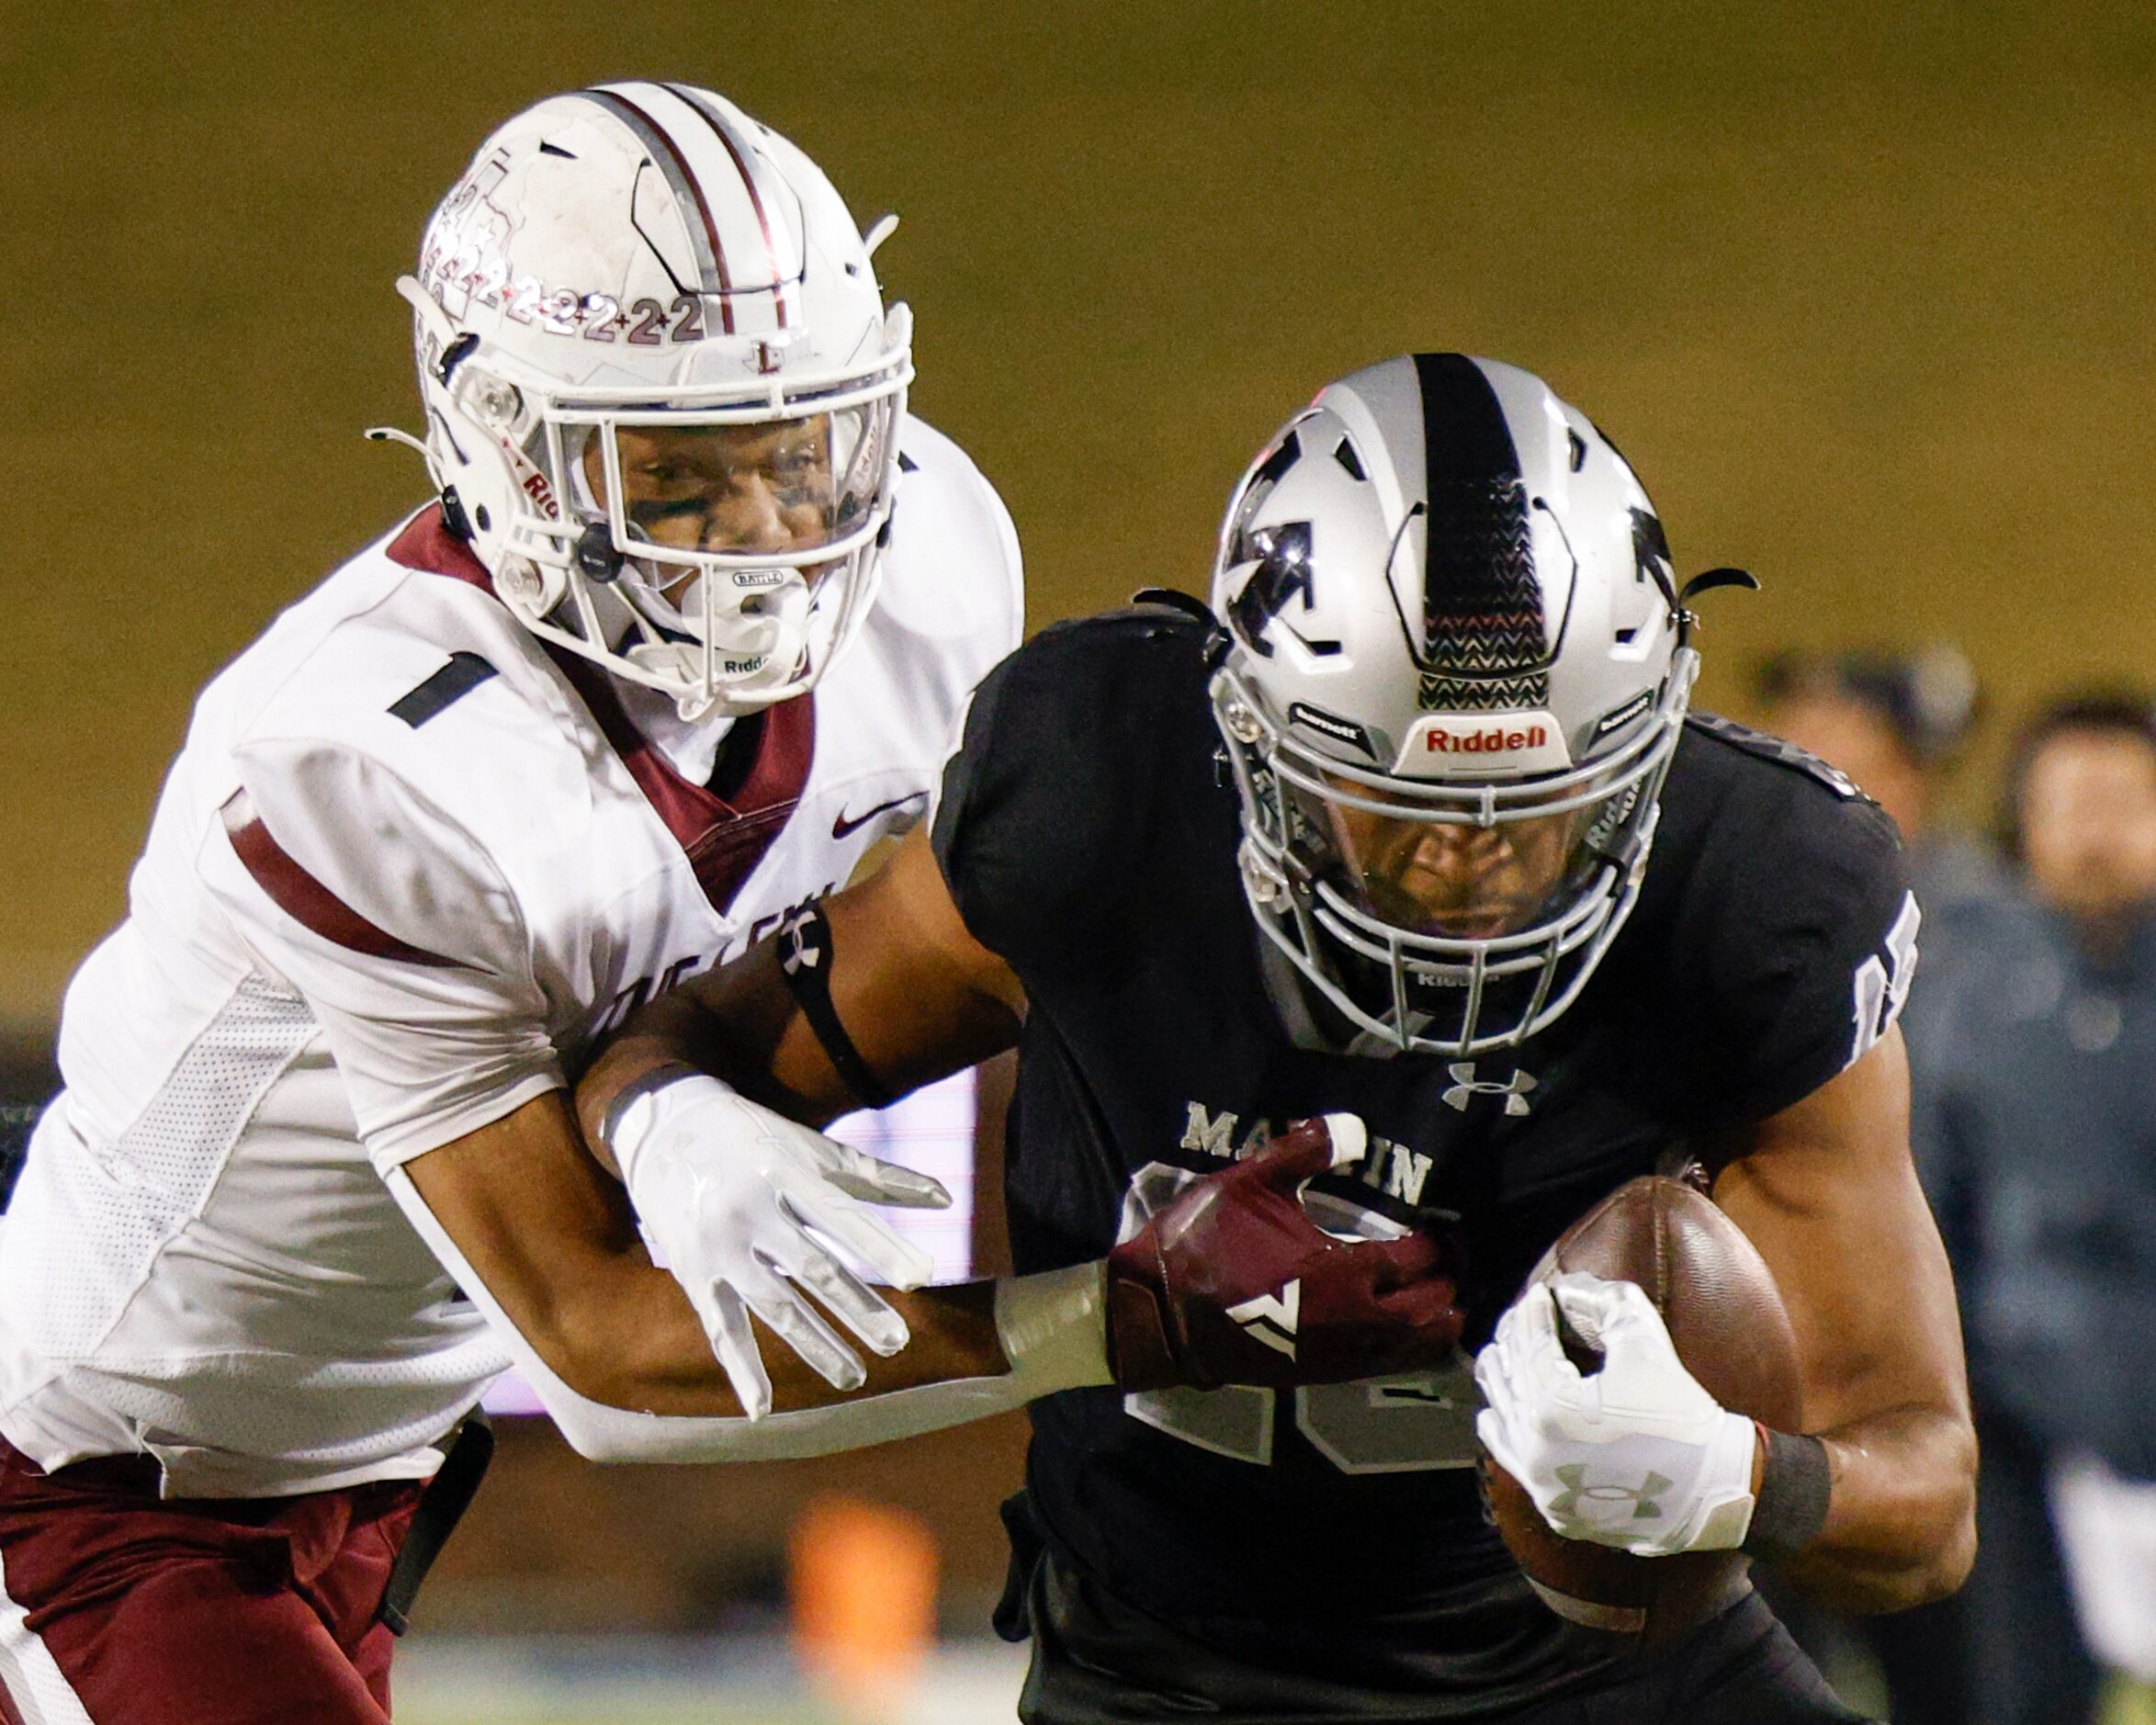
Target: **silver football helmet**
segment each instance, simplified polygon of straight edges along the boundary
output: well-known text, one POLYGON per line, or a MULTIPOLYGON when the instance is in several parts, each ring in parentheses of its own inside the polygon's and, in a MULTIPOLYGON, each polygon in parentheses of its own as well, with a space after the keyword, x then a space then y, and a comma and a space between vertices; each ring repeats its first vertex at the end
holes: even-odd
POLYGON ((398 284, 413 309, 428 464, 446 503, 510 609, 539 637, 673 696, 684 717, 752 711, 805 691, 843 648, 874 600, 879 552, 898 482, 897 443, 911 366, 907 308, 884 304, 869 258, 889 219, 864 240, 830 181, 801 151, 714 93, 689 85, 626 82, 551 97, 513 118, 490 137, 428 224, 416 272, 398 284))
POLYGON ((1242 879, 1259 928, 1299 976, 1325 1002, 1305 1017, 1336 1046, 1466 1056, 1514 1045, 1548 1026, 1575 999, 1632 910, 1656 827, 1658 794, 1676 748, 1697 667, 1662 525, 1631 467, 1591 422, 1525 370, 1456 354, 1392 358, 1329 385, 1269 444, 1235 494, 1222 533, 1211 602, 1231 637, 1211 693, 1242 798, 1242 879))

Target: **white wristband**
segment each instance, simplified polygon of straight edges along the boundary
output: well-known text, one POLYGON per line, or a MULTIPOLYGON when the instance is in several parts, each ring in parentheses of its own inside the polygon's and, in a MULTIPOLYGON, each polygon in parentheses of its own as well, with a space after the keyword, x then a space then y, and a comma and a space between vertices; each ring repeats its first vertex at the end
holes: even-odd
POLYGON ((1094 1260, 1062 1269, 998 1280, 993 1314, 1013 1386, 1028 1401, 1057 1391, 1111 1382, 1105 1339, 1105 1261, 1094 1260))

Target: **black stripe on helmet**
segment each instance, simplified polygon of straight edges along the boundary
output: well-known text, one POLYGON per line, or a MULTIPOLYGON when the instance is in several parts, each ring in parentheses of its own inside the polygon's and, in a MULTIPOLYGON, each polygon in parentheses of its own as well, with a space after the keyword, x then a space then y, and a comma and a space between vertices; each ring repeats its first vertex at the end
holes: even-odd
POLYGON ((1473 360, 1455 353, 1414 355, 1423 414, 1427 503, 1421 705, 1434 710, 1473 710, 1546 705, 1548 698, 1547 647, 1541 584, 1535 570, 1526 491, 1518 455, 1500 402, 1487 377, 1473 360))

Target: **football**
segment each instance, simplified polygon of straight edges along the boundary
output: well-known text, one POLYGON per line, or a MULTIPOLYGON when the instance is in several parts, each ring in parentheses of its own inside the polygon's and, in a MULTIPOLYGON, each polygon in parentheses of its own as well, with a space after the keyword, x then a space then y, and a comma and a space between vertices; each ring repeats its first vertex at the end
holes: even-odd
MULTIPOLYGON (((1537 1266, 1530 1283, 1571 1270, 1639 1283, 1662 1313, 1683 1364, 1721 1405, 1785 1431, 1801 1430, 1800 1383, 1793 1328, 1771 1273, 1753 1245, 1700 1189, 1682 1179, 1643 1176, 1618 1189, 1569 1227, 1537 1266)), ((1595 1543, 1567 1539, 1552 1531, 1523 1488, 1486 1456, 1483 1470, 1492 1515, 1507 1546, 1542 1600, 1570 1621, 1619 1635, 1642 1647, 1665 1646, 1734 1601, 1748 1584, 1749 1558, 1736 1550, 1717 1550, 1648 1559, 1595 1543)), ((1574 1339, 1566 1350, 1584 1372, 1597 1367, 1599 1357, 1574 1339)))

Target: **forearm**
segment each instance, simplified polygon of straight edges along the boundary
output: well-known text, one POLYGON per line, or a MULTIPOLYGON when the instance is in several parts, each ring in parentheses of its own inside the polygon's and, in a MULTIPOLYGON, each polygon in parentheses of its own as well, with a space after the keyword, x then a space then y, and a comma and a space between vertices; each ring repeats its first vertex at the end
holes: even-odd
POLYGON ((1902 1609, 1947 1594, 1962 1583, 1973 1556, 1975 1453, 1952 1276, 1909 1156, 1907 1069, 1897 1031, 1821 1090, 1724 1145, 1713 1196, 1758 1248, 1779 1285, 1797 1335, 1806 1427, 1823 1440, 1831 1484, 1824 1523, 1785 1561, 1799 1588, 1841 1609, 1871 1612, 1902 1609))
POLYGON ((1782 1566, 1790 1580, 1804 1595, 1837 1610, 1876 1614, 1908 1608, 1950 1594, 1965 1579, 1975 1551, 1974 1492, 1976 1449, 1972 1429, 1964 1415, 1930 1407, 1902 1407, 1854 1419, 1818 1434, 1824 1445, 1832 1485, 1825 1524, 1817 1537, 1782 1566))
POLYGON ((864 1071, 883 1094, 900 1095, 1000 1053, 1016 1043, 1025 1011, 1024 989, 1002 960, 973 941, 951 902, 923 829, 917 829, 884 871, 821 905, 815 928, 765 940, 730 962, 639 1008, 580 1082, 577 1104, 585 1136, 604 1162, 604 1122, 620 1090, 657 1066, 677 1063, 720 1078, 751 1100, 812 1127, 878 1098, 857 1084, 864 1071), (824 1015, 851 1047, 855 1083, 848 1080, 796 989, 820 995, 824 1015), (813 964, 799 960, 801 941, 818 941, 813 964), (797 960, 791 981, 781 951, 782 939, 797 960))
POLYGON ((604 1461, 702 1462, 800 1458, 886 1442, 1014 1410, 1040 1395, 1107 1380, 1099 1265, 896 1296, 914 1332, 914 1341, 896 1359, 870 1360, 866 1385, 852 1392, 838 1392, 781 1348, 768 1347, 774 1408, 759 1421, 746 1419, 707 1349, 699 1354, 694 1319, 668 1315, 663 1288, 652 1296, 654 1313, 668 1327, 629 1359, 585 1381, 606 1400, 561 1385, 547 1404, 571 1444, 591 1459, 604 1461))
MULTIPOLYGON (((577 1392, 604 1404, 669 1416, 738 1418, 743 1412, 685 1295, 671 1274, 646 1264, 617 1268, 604 1292, 588 1287, 569 1326, 539 1346, 577 1392)), ((817 1408, 945 1381, 1001 1376, 1010 1370, 994 1324, 995 1283, 980 1281, 908 1292, 883 1291, 908 1323, 911 1339, 896 1356, 865 1358, 866 1383, 852 1392, 837 1390, 758 1322, 757 1336, 772 1383, 773 1414, 817 1408)))
MULTIPOLYGON (((518 1273, 514 1259, 491 1281, 480 1275, 403 1168, 388 1182, 416 1228, 486 1317, 569 1443, 597 1461, 694 1462, 805 1456, 896 1438, 1010 1410, 1041 1394, 1107 1379, 1100 1266, 894 1295, 914 1330, 914 1343, 891 1359, 870 1359, 866 1384, 849 1393, 835 1390, 786 1349, 764 1338, 775 1410, 756 1422, 746 1418, 679 1283, 651 1263, 630 1228, 563 1240, 547 1276, 518 1273)), ((478 1218, 467 1210, 458 1219, 468 1230, 478 1218)))

